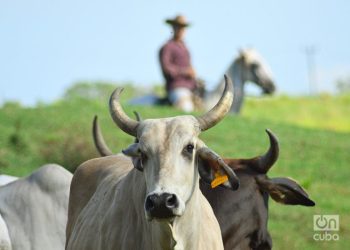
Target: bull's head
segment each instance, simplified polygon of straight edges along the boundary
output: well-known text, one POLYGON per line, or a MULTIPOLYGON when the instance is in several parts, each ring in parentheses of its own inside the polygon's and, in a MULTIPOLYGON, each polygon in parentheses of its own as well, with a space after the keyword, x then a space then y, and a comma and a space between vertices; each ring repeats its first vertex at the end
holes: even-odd
POLYGON ((233 99, 232 84, 229 78, 225 77, 226 82, 225 89, 221 98, 214 108, 205 114, 199 117, 190 116, 190 115, 159 119, 149 119, 141 121, 136 121, 128 117, 123 110, 119 102, 119 96, 122 90, 121 88, 116 89, 113 93, 110 99, 110 112, 113 119, 118 126, 125 132, 137 138, 134 143, 122 152, 131 157, 135 168, 143 172, 146 185, 146 194, 144 206, 147 219, 157 218, 164 219, 182 215, 185 209, 186 204, 190 199, 195 189, 198 189, 198 172, 203 179, 209 182, 213 180, 215 172, 227 175, 229 179, 221 185, 236 190, 239 184, 237 177, 234 173, 217 154, 205 146, 205 145, 198 137, 200 133, 212 127, 222 120, 230 108, 233 99), (210 168, 201 163, 211 161, 210 168))

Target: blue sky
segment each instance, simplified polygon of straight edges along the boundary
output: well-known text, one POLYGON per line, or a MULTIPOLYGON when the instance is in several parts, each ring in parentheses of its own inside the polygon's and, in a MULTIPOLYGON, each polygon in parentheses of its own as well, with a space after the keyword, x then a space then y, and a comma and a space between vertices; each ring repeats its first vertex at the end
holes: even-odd
POLYGON ((162 82, 157 56, 159 48, 170 36, 170 28, 164 24, 164 19, 180 13, 184 14, 193 24, 187 32, 186 41, 191 51, 193 64, 199 76, 206 80, 210 86, 216 84, 241 47, 254 47, 259 51, 271 67, 279 92, 291 94, 309 94, 309 89, 305 51, 305 46, 315 46, 317 52, 315 56, 318 91, 334 91, 334 81, 339 78, 350 75, 350 17, 350 0, 295 0, 291 1, 263 0, 219 0, 215 1, 183 0, 172 1, 164 0, 139 1, 85 0, 0 0, 0 103, 9 100, 18 100, 24 104, 32 105, 39 101, 49 102, 62 96, 64 89, 74 82, 82 80, 132 81, 138 84, 148 85, 162 82))

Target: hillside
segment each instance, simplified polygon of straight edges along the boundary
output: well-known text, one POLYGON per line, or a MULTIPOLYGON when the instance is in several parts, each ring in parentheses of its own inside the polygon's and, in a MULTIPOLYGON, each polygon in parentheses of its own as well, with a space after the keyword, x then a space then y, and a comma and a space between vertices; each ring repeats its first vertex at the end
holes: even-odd
MULTIPOLYGON (((270 200, 270 214, 269 227, 274 243, 274 249, 345 249, 350 243, 350 204, 349 175, 350 149, 350 96, 334 97, 327 96, 308 98, 304 97, 294 98, 282 96, 273 98, 247 99, 241 116, 229 115, 221 124, 200 135, 207 145, 225 157, 252 157, 262 153, 268 148, 268 139, 264 130, 269 127, 280 139, 280 158, 269 174, 270 177, 289 176, 298 181, 308 192, 317 205, 313 208, 294 206, 283 206, 270 200), (340 241, 317 242, 313 240, 313 214, 340 214, 340 241)), ((132 138, 119 130, 113 123, 109 115, 106 97, 106 102, 80 99, 58 102, 48 105, 40 105, 35 108, 23 108, 17 105, 6 105, 0 109, 0 172, 20 176, 26 175, 44 163, 53 162, 60 164, 72 170, 83 161, 98 156, 92 142, 91 127, 93 116, 97 114, 107 142, 114 151, 118 152, 132 142, 132 138)), ((181 113, 166 107, 134 107, 126 106, 125 109, 131 117, 133 109, 139 111, 143 118, 151 118, 173 116, 181 113)))

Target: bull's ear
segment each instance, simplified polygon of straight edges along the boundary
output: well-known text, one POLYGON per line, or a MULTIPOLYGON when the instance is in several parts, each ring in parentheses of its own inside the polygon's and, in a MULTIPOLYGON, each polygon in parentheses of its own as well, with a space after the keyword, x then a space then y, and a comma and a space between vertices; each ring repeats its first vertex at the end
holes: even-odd
POLYGON ((224 161, 220 156, 213 151, 206 147, 202 147, 197 151, 198 163, 198 169, 201 179, 208 184, 212 184, 212 183, 216 177, 215 174, 216 173, 222 176, 226 176, 229 178, 224 182, 220 185, 233 190, 237 190, 239 186, 239 180, 234 172, 224 161))
POLYGON ((275 201, 283 204, 292 205, 314 206, 315 202, 310 199, 309 196, 301 186, 295 181, 289 178, 273 178, 269 179, 269 178, 263 175, 264 176, 258 176, 255 178, 259 186, 265 191, 269 193, 269 194, 275 201))
POLYGON ((131 145, 126 149, 122 150, 122 153, 128 156, 132 157, 136 157, 140 155, 139 147, 138 143, 135 143, 131 145))
POLYGON ((132 159, 133 164, 136 169, 140 171, 143 171, 142 161, 141 156, 141 154, 139 150, 139 144, 137 143, 135 143, 131 145, 127 148, 128 149, 122 150, 123 154, 124 154, 131 157, 132 159))

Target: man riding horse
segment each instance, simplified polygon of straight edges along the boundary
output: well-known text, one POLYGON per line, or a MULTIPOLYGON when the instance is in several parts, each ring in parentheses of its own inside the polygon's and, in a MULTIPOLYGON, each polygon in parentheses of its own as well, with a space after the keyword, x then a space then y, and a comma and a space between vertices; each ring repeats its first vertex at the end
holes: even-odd
MULTIPOLYGON (((218 85, 212 91, 207 91, 203 81, 196 79, 196 75, 191 63, 190 54, 183 40, 186 29, 189 25, 184 16, 179 15, 172 19, 167 19, 166 23, 171 25, 173 30, 173 36, 160 50, 159 56, 162 72, 166 82, 166 87, 167 97, 163 99, 156 96, 150 96, 150 100, 146 102, 148 104, 162 104, 169 103, 186 112, 190 112, 195 109, 200 110, 210 110, 220 98, 224 85, 223 79, 220 80, 218 85)), ((271 71, 257 51, 253 49, 243 49, 224 73, 233 79, 234 89, 234 100, 230 111, 234 113, 239 113, 244 100, 244 86, 246 82, 252 82, 262 89, 262 94, 273 94, 276 88, 274 82, 271 71)), ((131 103, 145 105, 145 103, 145 99, 141 98, 131 103)))

